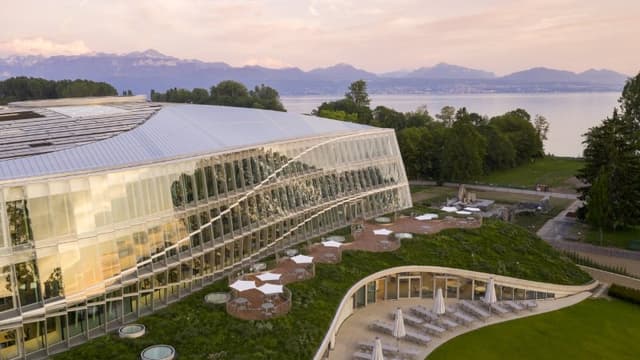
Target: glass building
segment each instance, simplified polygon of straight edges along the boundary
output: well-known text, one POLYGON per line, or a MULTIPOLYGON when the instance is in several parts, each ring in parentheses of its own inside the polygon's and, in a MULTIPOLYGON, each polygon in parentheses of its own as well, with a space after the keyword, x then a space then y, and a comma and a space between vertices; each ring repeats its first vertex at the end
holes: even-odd
POLYGON ((106 98, 86 100, 44 101, 12 104, 0 112, 0 359, 42 358, 103 334, 176 301, 194 291, 275 252, 350 224, 354 219, 370 218, 412 206, 407 180, 393 130, 288 113, 214 106, 147 103, 138 98, 106 98))

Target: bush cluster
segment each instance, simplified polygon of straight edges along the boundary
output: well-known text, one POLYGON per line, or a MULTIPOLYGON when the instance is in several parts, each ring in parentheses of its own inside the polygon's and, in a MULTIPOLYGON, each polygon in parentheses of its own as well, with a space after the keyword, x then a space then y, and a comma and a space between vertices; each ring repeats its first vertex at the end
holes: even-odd
POLYGON ((612 284, 608 291, 608 295, 615 298, 635 304, 640 305, 640 290, 626 287, 616 284, 612 284))

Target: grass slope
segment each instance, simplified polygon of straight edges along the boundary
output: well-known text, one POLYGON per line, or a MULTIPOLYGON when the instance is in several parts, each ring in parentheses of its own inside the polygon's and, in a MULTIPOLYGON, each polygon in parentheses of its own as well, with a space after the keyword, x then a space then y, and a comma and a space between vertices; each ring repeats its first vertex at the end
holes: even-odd
POLYGON ((570 178, 574 176, 583 165, 582 161, 577 159, 554 157, 548 156, 531 163, 519 166, 515 168, 493 172, 478 179, 478 182, 495 185, 511 187, 516 187, 533 188, 537 184, 545 184, 551 186, 551 188, 564 188, 571 187, 565 182, 570 178))
POLYGON ((510 358, 523 360, 532 359, 637 359, 640 352, 640 343, 637 338, 640 331, 640 306, 619 301, 599 300, 587 300, 571 307, 531 317, 489 326, 455 338, 435 350, 428 358, 429 360, 452 359, 473 359, 477 360, 510 358))
POLYGON ((482 228, 470 230, 447 230, 436 235, 418 236, 412 240, 404 240, 401 249, 390 253, 374 253, 355 251, 343 252, 342 263, 335 265, 317 264, 316 277, 310 280, 288 285, 293 295, 293 308, 287 316, 267 321, 241 321, 227 315, 223 306, 209 307, 203 303, 203 296, 210 291, 227 291, 226 281, 220 281, 139 321, 147 326, 148 332, 142 339, 120 340, 114 335, 104 336, 59 355, 54 359, 135 359, 142 349, 152 344, 165 343, 173 345, 182 359, 308 359, 312 357, 324 336, 339 304, 346 291, 358 280, 374 272, 391 267, 412 264, 451 266, 561 284, 582 284, 590 280, 589 276, 578 268, 565 257, 560 255, 547 244, 522 228, 497 221, 487 221, 482 228))

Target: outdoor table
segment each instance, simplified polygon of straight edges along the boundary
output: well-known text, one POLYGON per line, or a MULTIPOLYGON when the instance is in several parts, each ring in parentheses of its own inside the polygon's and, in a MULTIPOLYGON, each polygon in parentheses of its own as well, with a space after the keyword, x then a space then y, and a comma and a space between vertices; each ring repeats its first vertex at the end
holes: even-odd
POLYGON ((233 301, 238 304, 241 305, 246 304, 248 303, 248 299, 240 297, 233 300, 233 301))
POLYGON ((252 265, 252 271, 258 272, 266 270, 267 266, 266 263, 262 262, 258 262, 252 265))
POLYGON ((274 308, 274 304, 269 302, 265 302, 267 303, 264 303, 260 306, 265 310, 272 310, 274 308))

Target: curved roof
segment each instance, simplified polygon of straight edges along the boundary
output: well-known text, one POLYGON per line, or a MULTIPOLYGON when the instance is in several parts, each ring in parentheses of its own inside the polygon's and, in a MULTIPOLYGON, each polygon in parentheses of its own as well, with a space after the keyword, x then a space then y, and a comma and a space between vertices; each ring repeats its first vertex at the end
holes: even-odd
POLYGON ((370 126, 303 115, 272 111, 218 106, 178 104, 164 104, 162 108, 141 125, 133 129, 101 141, 49 153, 0 161, 0 180, 4 180, 129 166, 199 155, 216 153, 249 146, 308 137, 373 130, 370 126))

